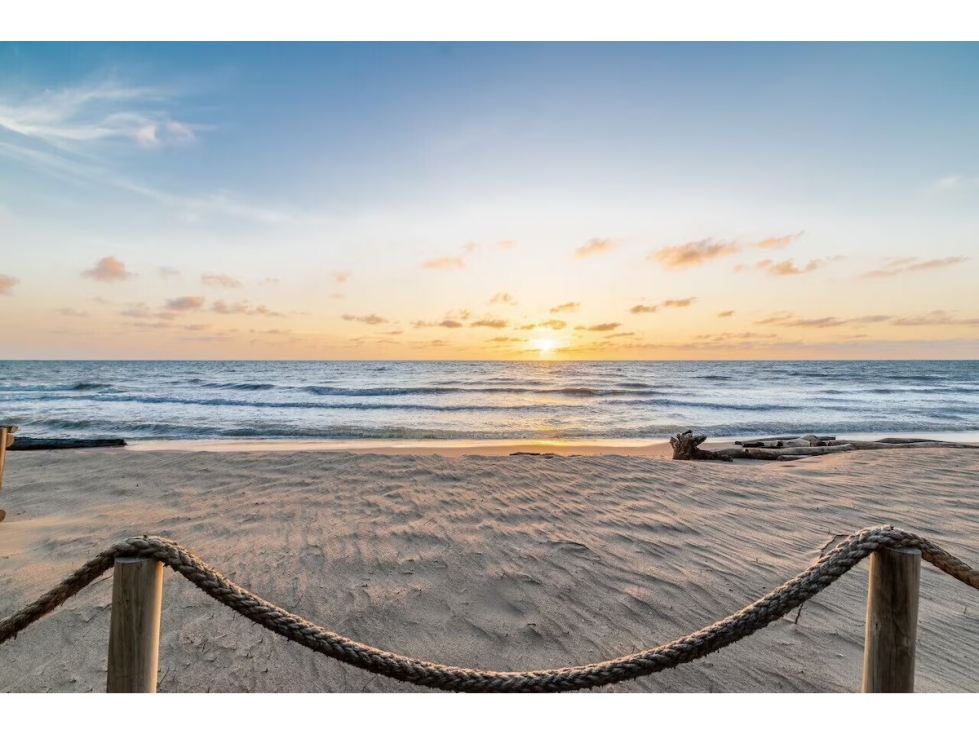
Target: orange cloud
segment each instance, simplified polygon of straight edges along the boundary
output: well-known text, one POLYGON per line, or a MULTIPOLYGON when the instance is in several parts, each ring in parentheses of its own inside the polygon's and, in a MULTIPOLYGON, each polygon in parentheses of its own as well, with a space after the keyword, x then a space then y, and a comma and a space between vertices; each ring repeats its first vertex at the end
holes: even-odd
POLYGON ((510 322, 500 319, 483 319, 478 321, 474 321, 470 326, 475 327, 485 327, 497 329, 506 328, 510 322))
POLYGON ((335 271, 331 274, 337 284, 342 284, 346 282, 353 274, 349 271, 335 271))
POLYGON ((454 269, 463 269, 465 266, 465 261, 460 257, 443 257, 428 261, 422 264, 422 268, 433 269, 447 270, 454 269))
POLYGON ((499 343, 508 342, 525 342, 528 340, 524 339, 515 337, 496 337, 488 340, 488 341, 493 342, 501 342, 499 343))
POLYGON ((412 326, 415 328, 440 327, 445 328, 460 328, 464 325, 459 321, 447 318, 440 322, 426 321, 416 321, 412 322, 412 326))
POLYGON ((664 247, 648 255, 646 259, 659 261, 663 268, 670 269, 699 266, 711 260, 738 253, 742 249, 732 241, 715 241, 709 238, 703 240, 690 242, 680 245, 664 247))
POLYGON ((810 272, 822 267, 826 264, 826 260, 812 260, 803 267, 796 267, 791 259, 779 262, 775 262, 769 259, 757 263, 756 268, 777 276, 796 275, 810 272))
POLYGON ((0 295, 9 295, 14 286, 15 286, 20 282, 18 278, 8 275, 0 274, 0 295))
POLYGON ((539 326, 552 329, 553 330, 559 330, 563 329, 567 326, 567 322, 560 320, 554 319, 550 319, 552 320, 545 321, 539 324, 539 326))
POLYGON ((499 241, 498 246, 499 248, 505 250, 513 249, 516 245, 517 242, 510 240, 499 241))
POLYGON ((796 239, 802 236, 803 231, 801 231, 796 233, 782 236, 780 237, 768 238, 755 243, 753 247, 767 249, 778 249, 787 246, 796 239))
POLYGON ((864 273, 862 277, 888 277, 897 275, 902 273, 919 271, 949 266, 967 261, 970 258, 963 256, 953 256, 949 257, 922 261, 915 257, 903 258, 890 258, 887 265, 882 268, 864 273))
POLYGON ((568 302, 563 304, 558 305, 550 309, 550 313, 574 312, 581 306, 580 302, 568 302))
POLYGON ((613 241, 606 239, 599 239, 595 238, 590 240, 584 245, 575 250, 575 258, 582 258, 596 255, 609 250, 614 247, 613 241))
POLYGON ((135 273, 127 271, 123 263, 117 259, 111 256, 107 256, 100 259, 93 268, 83 271, 82 275, 91 279, 104 282, 110 282, 129 279, 135 277, 135 273))
POLYGON ((341 315, 341 318, 346 321, 353 321, 365 323, 371 325, 375 325, 389 323, 388 319, 379 316, 373 313, 362 316, 358 316, 350 314, 345 314, 341 315))
POLYGON ((605 323, 588 326, 579 325, 575 327, 575 330, 601 332, 612 331, 622 325, 616 322, 611 323, 605 323))
POLYGON ((210 273, 206 273, 201 276, 201 283, 210 287, 233 288, 237 288, 242 286, 242 282, 228 275, 210 273))
POLYGON ((531 330, 537 327, 537 324, 531 323, 529 324, 525 324, 515 327, 516 330, 531 330))
POLYGON ((657 312, 661 308, 680 308, 689 306, 696 300, 695 296, 682 299, 668 299, 656 305, 649 305, 639 304, 629 309, 629 312, 634 314, 653 313, 657 312))

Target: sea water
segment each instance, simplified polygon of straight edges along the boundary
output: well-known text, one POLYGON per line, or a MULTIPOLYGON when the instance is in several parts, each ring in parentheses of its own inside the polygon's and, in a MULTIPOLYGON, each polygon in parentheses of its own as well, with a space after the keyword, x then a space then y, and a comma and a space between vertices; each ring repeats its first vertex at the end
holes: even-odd
POLYGON ((466 362, 384 361, 257 362, 203 361, 0 361, 0 422, 21 425, 21 434, 36 437, 121 437, 130 441, 172 439, 461 440, 560 440, 657 439, 689 428, 713 436, 791 435, 811 431, 823 434, 979 433, 979 361, 718 361, 466 362))

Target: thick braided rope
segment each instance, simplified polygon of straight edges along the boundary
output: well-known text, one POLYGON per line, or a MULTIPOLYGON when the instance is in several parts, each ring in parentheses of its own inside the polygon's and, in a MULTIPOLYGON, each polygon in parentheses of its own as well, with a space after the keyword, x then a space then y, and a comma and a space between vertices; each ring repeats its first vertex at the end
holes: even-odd
POLYGON ((942 571, 979 590, 979 573, 925 538, 888 526, 877 526, 857 531, 797 576, 736 613, 694 633, 661 646, 616 659, 575 667, 524 672, 495 672, 447 666, 402 656, 353 641, 290 613, 239 586, 172 541, 155 537, 130 538, 105 550, 41 598, 0 622, 0 645, 73 596, 112 567, 116 557, 138 557, 156 559, 175 570, 207 594, 256 623, 303 646, 340 661, 380 675, 428 687, 457 692, 547 692, 570 691, 622 682, 668 669, 699 658, 735 642, 770 624, 817 594, 878 549, 919 548, 923 558, 942 571))

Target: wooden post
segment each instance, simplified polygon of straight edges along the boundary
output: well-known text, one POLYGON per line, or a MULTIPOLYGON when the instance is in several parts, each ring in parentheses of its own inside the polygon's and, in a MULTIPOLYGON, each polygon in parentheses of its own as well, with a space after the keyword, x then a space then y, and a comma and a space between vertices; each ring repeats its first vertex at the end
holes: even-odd
MULTIPOLYGON (((13 433, 17 431, 17 426, 0 426, 0 490, 2 490, 4 465, 5 467, 6 450, 13 441, 13 433)), ((0 508, 0 522, 2 522, 6 515, 5 511, 0 508)))
POLYGON ((862 691, 866 693, 911 693, 914 689, 915 659, 921 556, 920 551, 913 549, 882 549, 873 553, 870 558, 862 691))
POLYGON ((132 558, 119 558, 115 560, 108 657, 107 693, 156 693, 163 575, 161 562, 152 559, 132 558))

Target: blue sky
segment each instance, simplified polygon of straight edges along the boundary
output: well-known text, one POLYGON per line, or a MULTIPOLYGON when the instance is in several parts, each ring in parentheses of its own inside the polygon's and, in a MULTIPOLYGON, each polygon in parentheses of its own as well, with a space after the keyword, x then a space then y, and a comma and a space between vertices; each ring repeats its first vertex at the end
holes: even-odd
POLYGON ((638 358, 742 356, 979 356, 979 313, 971 289, 979 271, 979 44, 295 44, 28 44, 0 43, 0 306, 17 318, 0 356, 404 357, 623 356, 638 358), (563 303, 580 303, 561 329, 539 326, 563 303), (686 307, 662 306, 642 323, 630 308, 690 300, 686 307), (680 246, 698 256, 678 263, 656 254, 680 246), (165 305, 182 297, 195 306, 171 310, 165 305), (447 320, 471 326, 427 327, 447 320), (477 321, 508 325, 472 328, 477 321))

